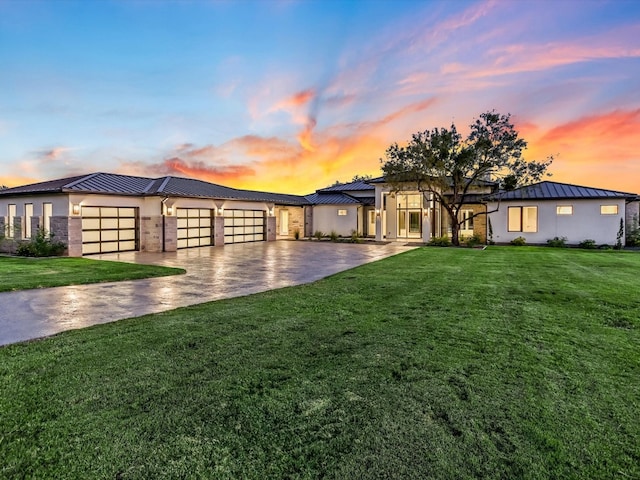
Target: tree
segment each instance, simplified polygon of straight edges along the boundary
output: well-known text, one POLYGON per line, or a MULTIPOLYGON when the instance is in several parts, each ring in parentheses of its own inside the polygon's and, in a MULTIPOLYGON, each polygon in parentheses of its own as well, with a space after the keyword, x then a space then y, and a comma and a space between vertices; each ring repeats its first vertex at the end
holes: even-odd
POLYGON ((359 175, 357 174, 355 175, 354 175, 351 181, 352 183, 355 182, 361 181, 363 182, 367 182, 373 178, 372 175, 367 174, 363 175, 359 175))
MULTIPOLYGON (((521 156, 528 144, 518 134, 510 120, 510 114, 504 115, 491 111, 481 114, 470 126, 470 132, 464 139, 453 123, 450 128, 436 128, 413 134, 407 145, 402 147, 395 142, 385 152, 386 159, 381 159, 383 172, 388 183, 397 191, 403 188, 403 184, 410 183, 426 196, 433 196, 447 211, 451 220, 452 244, 459 245, 459 229, 464 220, 458 217, 463 204, 469 203, 470 195, 478 193, 473 189, 491 182, 501 189, 512 189, 540 180, 552 162, 552 156, 543 162, 527 161, 521 156)), ((471 218, 497 211, 475 213, 471 218)))

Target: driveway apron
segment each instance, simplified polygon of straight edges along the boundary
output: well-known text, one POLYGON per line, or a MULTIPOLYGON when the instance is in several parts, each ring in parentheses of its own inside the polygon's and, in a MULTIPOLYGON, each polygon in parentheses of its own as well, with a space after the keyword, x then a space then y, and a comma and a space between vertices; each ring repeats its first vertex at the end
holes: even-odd
POLYGON ((412 249, 399 244, 374 245, 300 241, 279 241, 196 248, 164 253, 133 252, 97 255, 89 257, 97 259, 159 265, 184 268, 187 274, 150 279, 0 293, 0 345, 48 336, 62 331, 79 328, 210 301, 252 294, 278 288, 312 282, 332 274, 412 249))

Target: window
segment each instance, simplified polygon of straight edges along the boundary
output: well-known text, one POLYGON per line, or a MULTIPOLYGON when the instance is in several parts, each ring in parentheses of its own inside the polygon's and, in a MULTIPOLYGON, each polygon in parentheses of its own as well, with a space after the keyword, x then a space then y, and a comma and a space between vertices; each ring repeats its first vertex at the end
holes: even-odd
POLYGON ((26 203, 24 206, 25 210, 24 223, 24 238, 31 238, 32 233, 31 226, 31 219, 33 216, 33 203, 26 203))
POLYGON ((508 232, 537 232, 537 207, 533 206, 529 207, 508 207, 508 232))
POLYGON ((557 215, 572 215, 573 213, 573 206, 571 205, 557 205, 556 210, 557 215))
POLYGON ((474 221, 473 214, 474 214, 473 210, 461 210, 459 214, 460 220, 461 220, 460 227, 461 230, 465 230, 472 231, 474 227, 473 225, 474 221))
POLYGON ((9 204, 8 207, 8 219, 7 232, 6 234, 8 238, 13 238, 15 234, 15 225, 16 209, 16 205, 14 204, 9 204))
POLYGON ((52 203, 45 202, 44 204, 43 202, 43 226, 44 230, 48 233, 50 233, 50 228, 51 224, 50 224, 52 213, 52 203))
POLYGON ((346 216, 347 214, 347 210, 345 209, 338 209, 337 214, 338 212, 338 216, 346 216))
POLYGON ((600 207, 600 211, 601 215, 614 215, 618 214, 618 206, 616 205, 601 205, 600 207))

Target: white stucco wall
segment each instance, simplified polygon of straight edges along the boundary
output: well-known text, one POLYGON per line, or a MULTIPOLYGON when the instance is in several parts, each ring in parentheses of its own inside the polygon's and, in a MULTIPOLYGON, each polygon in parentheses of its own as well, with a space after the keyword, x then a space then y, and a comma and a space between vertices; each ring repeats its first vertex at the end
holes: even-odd
MULTIPOLYGON (((489 214, 493 231, 493 240, 498 243, 507 243, 520 236, 524 237, 529 244, 546 244, 547 240, 557 237, 567 237, 567 244, 578 244, 585 239, 592 239, 598 244, 604 244, 615 245, 621 220, 625 215, 625 201, 621 199, 601 199, 587 200, 569 199, 567 200, 524 201, 500 202, 499 211, 489 214), (538 225, 537 232, 508 232, 508 210, 509 206, 538 206, 538 225), (618 214, 612 215, 601 215, 600 210, 600 205, 618 205, 618 214), (573 205, 573 215, 557 215, 556 207, 561 205, 573 205)), ((498 203, 488 203, 489 212, 497 207, 498 203)))
POLYGON ((320 230, 327 236, 332 230, 342 236, 351 236, 351 232, 358 229, 358 205, 317 205, 313 207, 313 232, 320 230), (338 216, 338 210, 346 210, 348 215, 342 216, 338 216))

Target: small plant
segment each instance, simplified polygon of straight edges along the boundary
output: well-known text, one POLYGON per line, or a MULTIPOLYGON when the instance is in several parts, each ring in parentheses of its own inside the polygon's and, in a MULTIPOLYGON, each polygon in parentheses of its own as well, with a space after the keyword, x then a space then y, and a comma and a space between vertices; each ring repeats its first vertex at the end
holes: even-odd
POLYGON ((598 246, 598 249, 603 250, 612 250, 610 249, 614 248, 607 244, 602 244, 598 246))
POLYGON ((300 231, 299 229, 295 229, 294 232, 294 238, 295 240, 299 240, 300 236, 300 231))
POLYGON ((351 229, 350 242, 353 243, 361 243, 360 237, 355 229, 353 229, 352 231, 351 229))
POLYGON ((583 249, 594 249, 596 248, 596 244, 595 240, 591 239, 586 239, 582 241, 581 241, 578 246, 583 249))
POLYGON ((473 247, 482 244, 482 239, 478 233, 474 231, 473 235, 472 235, 464 240, 465 245, 469 247, 473 247))
POLYGON ((552 239, 547 240, 547 245, 551 247, 563 248, 567 246, 566 244, 567 238, 565 237, 559 237, 557 236, 552 239))
POLYGON ((510 244, 516 246, 522 246, 526 245, 526 240, 524 237, 520 236, 516 238, 512 240, 511 240, 510 244))
POLYGON ((324 236, 324 233, 322 231, 318 230, 316 230, 313 235, 317 240, 321 240, 324 236))
POLYGON ((54 234, 48 232, 43 228, 39 228, 35 236, 28 242, 21 243, 18 247, 16 252, 18 256, 37 257, 58 256, 62 254, 66 248, 66 245, 62 242, 54 240, 54 234))
POLYGON ((622 239, 624 235, 624 223, 622 217, 620 220, 620 224, 618 232, 616 238, 616 243, 614 247, 614 249, 618 250, 622 249, 622 239))
POLYGON ((330 239, 332 242, 336 242, 337 241, 339 236, 337 232, 334 230, 332 230, 329 235, 330 239))
POLYGON ((438 237, 433 237, 428 243, 428 245, 432 246, 447 247, 451 246, 451 241, 449 237, 445 235, 444 236, 438 237))

